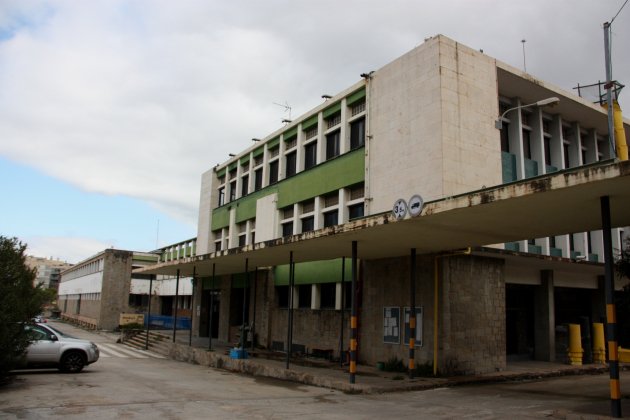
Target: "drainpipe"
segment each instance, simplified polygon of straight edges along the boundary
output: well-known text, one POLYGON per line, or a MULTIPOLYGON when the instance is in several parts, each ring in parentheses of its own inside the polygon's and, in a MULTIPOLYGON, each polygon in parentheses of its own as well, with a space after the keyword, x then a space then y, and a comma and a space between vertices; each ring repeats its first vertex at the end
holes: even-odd
POLYGON ((433 329, 434 331, 433 342, 434 346, 433 357, 433 375, 437 377, 438 349, 438 313, 439 291, 438 286, 439 276, 438 270, 439 272, 438 259, 440 258, 453 256, 460 255, 471 255, 471 249, 469 246, 466 250, 458 252, 451 253, 440 255, 434 257, 434 325, 433 329))

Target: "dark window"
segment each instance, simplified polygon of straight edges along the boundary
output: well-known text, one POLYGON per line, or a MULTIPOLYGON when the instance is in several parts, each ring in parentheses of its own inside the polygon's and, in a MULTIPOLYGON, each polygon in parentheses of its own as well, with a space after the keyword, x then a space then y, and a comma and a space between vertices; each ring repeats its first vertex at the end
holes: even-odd
POLYGON ((581 153, 582 157, 582 164, 586 164, 587 162, 587 157, 586 150, 582 149, 581 153))
POLYGON ((361 147, 365 144, 365 119, 361 118, 361 119, 354 121, 350 124, 350 145, 351 149, 355 149, 361 147))
POLYGON ((315 166, 317 162, 317 142, 313 142, 304 146, 305 158, 304 163, 305 169, 309 169, 315 166))
POLYGON ((509 124, 505 122, 503 122, 502 129, 500 130, 501 142, 501 149, 503 152, 510 153, 509 140, 508 134, 509 130, 509 124))
POLYGON ((286 155, 286 177, 288 177, 292 176, 296 174, 297 162, 297 154, 295 151, 286 155))
POLYGON ((222 243, 221 241, 217 241, 216 243, 215 241, 215 252, 217 251, 221 251, 222 247, 222 243))
POLYGON ((340 154, 340 131, 338 130, 332 133, 331 133, 326 136, 326 160, 336 157, 340 154))
POLYGON ((298 308, 306 309, 310 309, 311 307, 312 285, 308 284, 304 285, 298 285, 298 308))
POLYGON ((302 219, 302 232, 314 231, 314 218, 312 215, 311 217, 307 217, 302 219))
POLYGON ((219 192, 218 205, 219 206, 223 206, 221 205, 225 204, 225 187, 221 187, 218 191, 219 192))
POLYGON ((237 189, 236 185, 236 181, 232 181, 230 184, 230 201, 232 201, 236 199, 236 189, 237 189))
POLYGON ((289 304, 289 286, 276 286, 276 293, 278 305, 279 308, 288 308, 289 304))
POLYGON ((262 168, 260 168, 255 171, 254 178, 255 176, 254 183, 254 191, 258 191, 262 188, 263 178, 263 172, 262 168))
POLYGON ((351 220, 365 216, 364 215, 364 207, 363 203, 359 203, 348 207, 349 211, 349 220, 351 220))
POLYGON ((544 139, 545 158, 545 162, 547 165, 551 165, 551 153, 550 138, 546 137, 544 139))
POLYGON ((345 281, 344 284, 344 307, 347 311, 351 309, 352 300, 352 282, 350 281, 345 281))
POLYGON ((248 185, 249 179, 248 175, 246 175, 241 178, 241 196, 246 196, 248 193, 248 185))
POLYGON ((269 172, 270 170, 269 177, 269 184, 273 184, 277 182, 278 182, 279 161, 275 159, 275 161, 269 163, 269 172))
POLYGON ((524 157, 531 160, 532 159, 531 146, 531 142, 530 131, 528 130, 523 130, 522 134, 523 138, 523 143, 524 157))
POLYGON ((336 210, 325 213, 324 214, 324 227, 328 227, 330 226, 337 225, 338 223, 338 212, 339 211, 336 210))
POLYGON ((564 157, 565 163, 564 161, 565 167, 565 168, 569 168, 570 167, 569 152, 569 145, 565 143, 563 143, 563 151, 564 157))
POLYGON ((324 283, 320 285, 320 309, 334 309, 336 301, 336 283, 324 283))
POLYGON ((293 235, 293 222, 282 223, 282 236, 289 236, 293 235))
POLYGON ((552 248, 556 248, 556 238, 555 236, 551 236, 550 238, 549 236, 550 247, 552 248))
POLYGON ((239 247, 245 246, 246 244, 246 236, 245 234, 241 234, 238 239, 239 245, 239 247))

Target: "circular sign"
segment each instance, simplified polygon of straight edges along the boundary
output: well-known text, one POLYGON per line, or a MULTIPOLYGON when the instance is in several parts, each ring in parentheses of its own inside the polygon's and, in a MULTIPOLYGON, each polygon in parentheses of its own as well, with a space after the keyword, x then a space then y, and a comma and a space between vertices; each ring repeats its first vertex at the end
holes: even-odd
POLYGON ((404 199, 398 199, 394 204, 392 212, 396 219, 400 220, 404 218, 407 212, 407 205, 404 199))
POLYGON ((409 212, 412 217, 418 216, 422 212, 423 204, 423 200, 420 195, 413 195, 409 200, 408 204, 409 212))

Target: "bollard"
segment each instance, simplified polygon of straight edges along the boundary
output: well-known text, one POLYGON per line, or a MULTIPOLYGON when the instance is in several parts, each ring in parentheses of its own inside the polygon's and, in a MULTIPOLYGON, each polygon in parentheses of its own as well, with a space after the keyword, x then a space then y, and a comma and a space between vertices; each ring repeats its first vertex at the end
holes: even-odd
POLYGON ((605 342, 604 327, 603 323, 593 323, 593 327, 592 331, 593 337, 593 359, 594 363, 598 363, 605 364, 605 342))
POLYGON ((580 324, 569 324, 569 357, 571 365, 582 365, 583 350, 581 346, 581 339, 580 324))

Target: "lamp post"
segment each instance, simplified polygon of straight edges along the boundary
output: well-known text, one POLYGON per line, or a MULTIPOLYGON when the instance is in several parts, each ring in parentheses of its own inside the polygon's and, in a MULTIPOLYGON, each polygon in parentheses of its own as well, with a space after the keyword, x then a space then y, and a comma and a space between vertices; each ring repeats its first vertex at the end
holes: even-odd
POLYGON ((503 118, 504 118, 506 114, 514 110, 518 109, 522 109, 531 107, 536 106, 540 107, 550 105, 555 105, 561 101, 558 97, 551 97, 549 98, 543 99, 536 102, 532 103, 511 108, 505 111, 495 122, 495 128, 502 129, 503 118))

